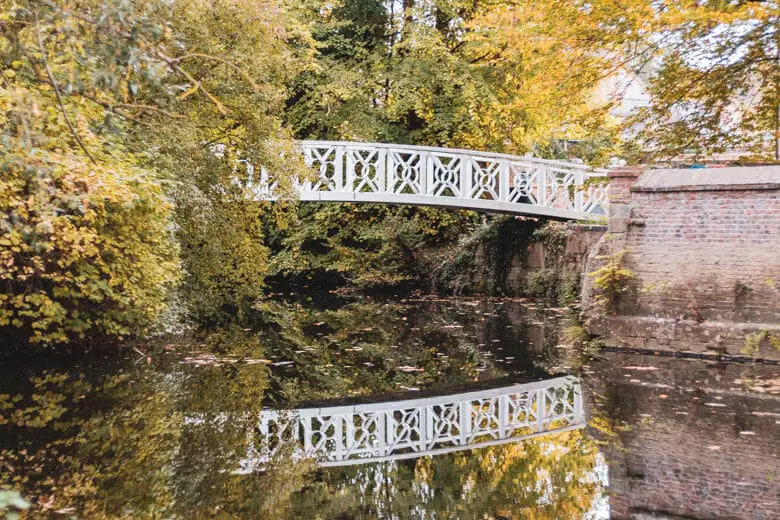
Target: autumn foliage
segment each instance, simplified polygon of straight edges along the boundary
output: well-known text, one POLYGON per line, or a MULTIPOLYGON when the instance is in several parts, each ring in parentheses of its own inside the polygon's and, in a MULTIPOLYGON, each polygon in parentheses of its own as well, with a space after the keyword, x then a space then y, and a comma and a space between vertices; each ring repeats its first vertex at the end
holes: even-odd
MULTIPOLYGON (((0 141, 0 291, 0 327, 11 327, 13 335, 44 343, 69 341, 95 334, 122 336, 151 324, 164 307, 167 292, 178 276, 179 268, 175 243, 170 240, 170 220, 172 208, 164 196, 161 184, 150 173, 132 165, 132 159, 126 156, 123 162, 108 160, 93 164, 82 154, 73 153, 67 142, 70 137, 65 121, 49 95, 16 88, 0 90, 0 123, 8 130, 0 141), (35 139, 37 146, 26 148, 16 141, 25 138, 35 139), (24 126, 25 133, 12 130, 24 126)), ((85 127, 80 134, 91 144, 98 145, 96 136, 85 127)))

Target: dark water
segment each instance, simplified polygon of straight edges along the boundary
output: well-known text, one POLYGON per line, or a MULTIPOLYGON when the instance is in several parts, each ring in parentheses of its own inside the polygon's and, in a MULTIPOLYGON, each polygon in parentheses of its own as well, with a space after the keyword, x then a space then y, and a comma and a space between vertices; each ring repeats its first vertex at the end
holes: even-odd
POLYGON ((265 324, 254 329, 235 328, 184 338, 170 338, 108 355, 0 357, 0 488, 17 490, 33 505, 23 516, 61 518, 391 518, 395 519, 544 518, 727 518, 772 519, 780 517, 778 472, 780 376, 777 366, 727 365, 705 361, 601 353, 594 359, 561 344, 567 312, 526 303, 495 300, 381 301, 360 299, 324 307, 295 302, 266 302, 260 310, 265 324), (581 386, 587 427, 549 433, 524 440, 431 456, 325 468, 283 443, 258 472, 238 473, 258 439, 258 417, 263 410, 301 408, 380 402, 391 408, 397 401, 425 397, 437 399, 465 392, 489 392, 502 387, 546 381, 569 374, 581 386))

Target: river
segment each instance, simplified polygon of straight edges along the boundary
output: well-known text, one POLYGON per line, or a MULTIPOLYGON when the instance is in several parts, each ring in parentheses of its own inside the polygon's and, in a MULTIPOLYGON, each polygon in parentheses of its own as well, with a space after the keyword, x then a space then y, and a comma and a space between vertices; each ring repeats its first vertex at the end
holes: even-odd
POLYGON ((510 299, 295 298, 264 300, 253 325, 167 337, 119 349, 107 344, 88 352, 0 356, 0 489, 14 489, 35 506, 23 514, 37 518, 281 518, 496 519, 714 518, 779 519, 780 371, 776 365, 743 364, 576 349, 563 344, 573 311, 510 299), (542 393, 548 416, 538 419, 542 393))

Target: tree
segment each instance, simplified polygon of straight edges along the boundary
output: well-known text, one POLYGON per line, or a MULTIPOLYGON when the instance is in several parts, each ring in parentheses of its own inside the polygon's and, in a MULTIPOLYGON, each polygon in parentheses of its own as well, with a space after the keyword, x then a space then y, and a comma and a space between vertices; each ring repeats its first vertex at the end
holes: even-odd
POLYGON ((265 253, 257 217, 262 208, 249 201, 236 179, 244 180, 248 172, 235 168, 239 159, 266 166, 281 182, 303 168, 279 119, 286 84, 299 64, 305 66, 309 49, 308 33, 288 18, 282 3, 233 0, 135 3, 118 0, 63 1, 4 2, 0 21, 3 76, 0 82, 3 210, 0 278, 6 289, 0 302, 0 327, 12 327, 34 341, 63 341, 94 333, 121 335, 144 330, 160 312, 179 270, 171 211, 174 207, 186 288, 198 294, 198 317, 222 310, 226 301, 239 307, 259 294, 265 269, 265 253))
POLYGON ((656 8, 644 42, 643 63, 649 68, 649 86, 652 104, 632 118, 629 125, 639 125, 639 137, 652 156, 670 157, 683 153, 703 154, 726 151, 735 148, 744 155, 780 160, 780 30, 780 19, 777 2, 741 0, 730 2, 713 0, 702 2, 669 1, 656 8))
POLYGON ((0 211, 0 327, 9 338, 44 343, 71 341, 95 333, 122 336, 149 326, 163 308, 168 289, 178 277, 177 249, 169 233, 171 208, 156 172, 142 167, 139 156, 126 147, 114 132, 104 131, 108 122, 103 120, 105 109, 92 99, 94 92, 81 96, 67 95, 84 80, 76 65, 84 56, 72 37, 75 28, 67 20, 48 17, 48 6, 27 4, 3 11, 1 49, 3 74, 0 80, 0 211))
MULTIPOLYGON (((590 99, 594 84, 613 60, 596 41, 596 35, 609 35, 593 21, 589 24, 575 23, 584 6, 561 2, 478 3, 448 0, 425 3, 406 1, 402 5, 371 0, 344 0, 336 4, 317 2, 303 4, 302 19, 311 29, 317 46, 316 65, 297 76, 284 116, 292 132, 300 139, 356 140, 472 148, 520 154, 530 151, 548 157, 555 154, 554 139, 587 138, 606 144, 618 125, 609 123, 605 106, 592 106, 590 99)), ((340 279, 359 287, 391 285, 417 279, 440 264, 443 249, 456 247, 459 238, 477 228, 477 217, 469 212, 373 206, 327 205, 316 209, 300 208, 298 227, 272 236, 274 272, 297 279, 340 279)), ((591 156, 603 161, 610 145, 598 147, 591 156)), ((613 38, 607 44, 616 50, 623 42, 613 38)))

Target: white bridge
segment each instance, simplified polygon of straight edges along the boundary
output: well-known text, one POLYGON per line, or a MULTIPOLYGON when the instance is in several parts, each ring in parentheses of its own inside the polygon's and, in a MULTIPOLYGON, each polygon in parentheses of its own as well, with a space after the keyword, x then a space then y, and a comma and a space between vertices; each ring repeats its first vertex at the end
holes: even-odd
MULTIPOLYGON (((388 144, 317 141, 301 141, 300 145, 307 164, 315 170, 317 178, 295 183, 301 201, 365 202, 450 207, 482 211, 576 220, 593 218, 606 213, 608 197, 604 171, 591 168, 583 164, 467 150, 388 144)), ((277 197, 276 186, 265 169, 261 169, 260 179, 250 179, 250 186, 260 199, 273 200, 277 197)))
POLYGON ((263 467, 283 445, 295 445, 295 458, 312 457, 322 466, 340 466, 420 457, 520 441, 538 436, 584 427, 586 422, 583 407, 580 380, 569 376, 538 382, 445 396, 349 406, 298 409, 285 412, 269 410, 262 412, 247 458, 242 462, 240 472, 249 472, 263 467))

